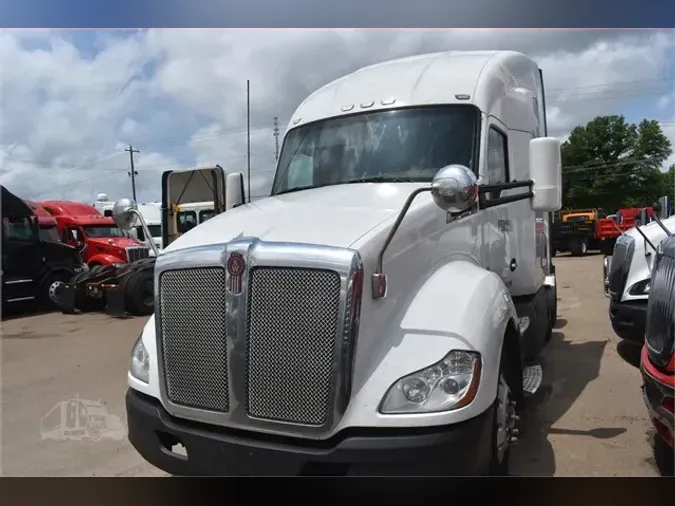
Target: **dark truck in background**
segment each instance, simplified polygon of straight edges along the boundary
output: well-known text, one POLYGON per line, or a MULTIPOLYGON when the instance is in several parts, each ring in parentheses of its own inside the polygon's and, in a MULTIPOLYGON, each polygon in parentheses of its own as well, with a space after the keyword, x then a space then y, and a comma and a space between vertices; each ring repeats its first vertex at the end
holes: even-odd
POLYGON ((36 303, 43 308, 54 308, 57 304, 59 293, 65 282, 84 270, 80 254, 74 247, 40 237, 40 225, 38 217, 32 208, 24 201, 2 186, 2 300, 3 310, 15 307, 20 303, 36 303))
POLYGON ((600 239, 597 234, 597 223, 600 218, 603 217, 597 209, 587 209, 583 210, 574 210, 561 214, 560 218, 551 224, 551 254, 552 256, 559 252, 570 252, 574 255, 585 255, 589 249, 598 249, 600 246, 600 239))

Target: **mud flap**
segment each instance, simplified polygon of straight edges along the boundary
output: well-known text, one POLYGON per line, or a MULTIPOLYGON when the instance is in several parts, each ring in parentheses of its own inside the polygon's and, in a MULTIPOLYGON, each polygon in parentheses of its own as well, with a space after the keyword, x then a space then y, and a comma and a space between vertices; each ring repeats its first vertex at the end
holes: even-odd
POLYGON ((107 303, 106 308, 106 314, 114 317, 121 318, 130 316, 126 312, 126 302, 124 286, 123 284, 108 284, 103 286, 105 293, 107 303))
POLYGON ((76 285, 68 283, 64 283, 61 288, 58 298, 58 304, 63 314, 74 314, 78 311, 76 311, 75 303, 76 285))

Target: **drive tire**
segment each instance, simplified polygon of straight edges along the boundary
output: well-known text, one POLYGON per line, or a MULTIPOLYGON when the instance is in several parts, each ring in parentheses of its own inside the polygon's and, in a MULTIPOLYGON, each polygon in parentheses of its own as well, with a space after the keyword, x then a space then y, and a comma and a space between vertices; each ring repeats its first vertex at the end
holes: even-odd
POLYGON ((127 310, 133 314, 139 316, 146 316, 151 315, 154 311, 154 274, 152 270, 148 269, 143 269, 132 273, 130 278, 126 280, 125 293, 127 310))
POLYGON ((40 288, 40 292, 39 303, 42 308, 50 310, 59 309, 61 308, 58 297, 59 286, 69 282, 73 275, 65 271, 58 271, 49 274, 42 282, 40 288))

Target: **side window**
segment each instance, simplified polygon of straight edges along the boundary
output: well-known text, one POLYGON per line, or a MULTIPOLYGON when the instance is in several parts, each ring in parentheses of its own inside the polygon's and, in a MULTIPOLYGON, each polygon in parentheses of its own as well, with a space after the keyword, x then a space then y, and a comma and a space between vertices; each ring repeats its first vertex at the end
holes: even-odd
POLYGON ((541 136, 541 121, 538 101, 536 97, 533 97, 533 107, 534 115, 536 120, 535 137, 537 137, 541 136))
POLYGON ((494 127, 490 127, 488 137, 487 175, 488 180, 488 184, 506 183, 509 179, 507 140, 506 136, 494 127))
POLYGON ((18 219, 5 217, 3 220, 3 230, 6 238, 9 239, 28 240, 33 238, 33 233, 31 224, 28 218, 22 218, 18 219))

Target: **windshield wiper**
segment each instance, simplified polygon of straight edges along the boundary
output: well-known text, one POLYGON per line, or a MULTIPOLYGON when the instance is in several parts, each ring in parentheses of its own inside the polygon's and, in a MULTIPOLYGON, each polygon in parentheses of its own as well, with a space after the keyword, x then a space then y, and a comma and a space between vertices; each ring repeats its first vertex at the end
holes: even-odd
POLYGON ((399 183, 404 182, 422 182, 427 181, 427 178, 423 178, 419 177, 415 178, 411 177, 406 178, 402 178, 385 176, 373 176, 375 177, 370 177, 351 180, 346 181, 340 184, 370 183, 387 182, 399 183))
POLYGON ((328 183, 316 185, 297 187, 280 191, 272 195, 280 195, 304 190, 320 188, 330 186, 335 186, 345 184, 367 183, 390 182, 398 183, 403 182, 427 182, 429 178, 424 178, 420 177, 416 178, 398 178, 392 177, 379 176, 374 177, 351 180, 328 183))

